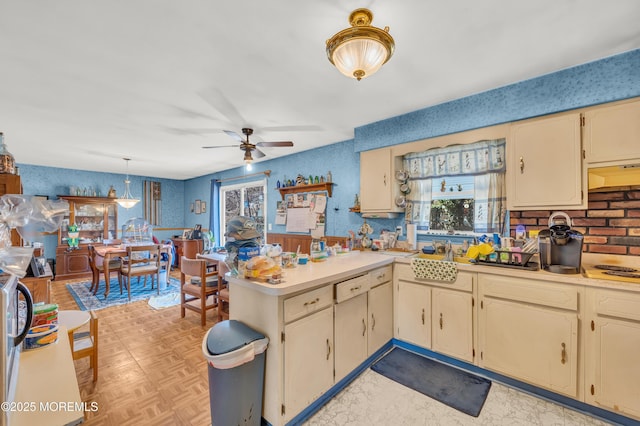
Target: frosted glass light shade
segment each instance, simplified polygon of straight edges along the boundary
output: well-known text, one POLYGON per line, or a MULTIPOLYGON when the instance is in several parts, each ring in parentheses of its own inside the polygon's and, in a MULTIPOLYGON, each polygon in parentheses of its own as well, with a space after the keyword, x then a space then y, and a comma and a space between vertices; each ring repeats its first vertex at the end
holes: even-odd
POLYGON ((363 39, 353 39, 338 46, 333 53, 333 62, 337 69, 347 77, 360 79, 372 75, 379 70, 386 61, 389 54, 384 45, 376 40, 361 38, 363 39))
POLYGON ((129 189, 130 182, 128 178, 124 181, 125 183, 125 191, 124 196, 115 200, 117 204, 126 209, 132 208, 134 206, 141 200, 135 199, 130 192, 130 187, 129 189))
POLYGON ((373 15, 368 9, 357 9, 349 15, 349 21, 352 26, 337 33, 326 42, 326 50, 329 61, 334 64, 339 71, 346 76, 360 80, 373 74, 379 70, 381 66, 389 60, 395 48, 394 40, 388 32, 389 28, 380 29, 370 25, 373 15))

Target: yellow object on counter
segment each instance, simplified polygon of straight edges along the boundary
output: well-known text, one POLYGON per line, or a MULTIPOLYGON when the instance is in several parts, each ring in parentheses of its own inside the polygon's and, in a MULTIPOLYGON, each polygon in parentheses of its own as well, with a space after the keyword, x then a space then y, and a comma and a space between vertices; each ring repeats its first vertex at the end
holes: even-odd
POLYGON ((466 253, 466 257, 473 259, 476 259, 479 255, 479 250, 478 246, 475 246, 473 245, 469 247, 466 253))
POLYGON ((478 249, 480 254, 485 256, 490 254, 493 253, 494 249, 493 248, 490 244, 485 243, 481 243, 483 244, 478 245, 478 249))

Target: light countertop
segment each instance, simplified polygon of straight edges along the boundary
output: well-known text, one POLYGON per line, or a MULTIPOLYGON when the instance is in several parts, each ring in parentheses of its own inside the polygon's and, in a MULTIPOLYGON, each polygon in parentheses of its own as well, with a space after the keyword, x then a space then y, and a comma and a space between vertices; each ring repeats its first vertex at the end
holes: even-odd
POLYGON ((227 278, 231 285, 239 285, 250 288, 270 296, 281 296, 309 290, 322 285, 338 281, 393 263, 394 257, 381 255, 376 253, 355 251, 345 254, 328 257, 326 261, 320 262, 309 262, 305 265, 298 265, 294 268, 283 269, 283 276, 280 284, 274 284, 227 275, 227 278))

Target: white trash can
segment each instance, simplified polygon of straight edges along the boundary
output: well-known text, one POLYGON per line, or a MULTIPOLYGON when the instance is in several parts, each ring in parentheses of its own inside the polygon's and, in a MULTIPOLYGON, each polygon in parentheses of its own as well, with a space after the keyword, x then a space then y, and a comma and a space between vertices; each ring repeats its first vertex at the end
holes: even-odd
POLYGON ((203 339, 202 346, 203 354, 208 362, 211 418, 213 426, 240 425, 261 425, 261 420, 264 380, 265 353, 268 345, 268 338, 237 320, 227 320, 215 324, 207 333, 203 339))

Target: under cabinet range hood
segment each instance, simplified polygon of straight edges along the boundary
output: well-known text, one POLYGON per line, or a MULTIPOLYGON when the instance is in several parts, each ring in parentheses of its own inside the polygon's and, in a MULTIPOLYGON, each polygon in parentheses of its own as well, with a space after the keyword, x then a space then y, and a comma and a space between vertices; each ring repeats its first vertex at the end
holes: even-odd
POLYGON ((371 211, 369 212, 363 212, 361 215, 362 218, 389 219, 392 219, 397 218, 400 216, 400 212, 375 212, 371 211))
POLYGON ((595 190, 603 188, 621 187, 640 186, 640 163, 634 164, 593 168, 588 169, 588 184, 589 190, 595 190))

